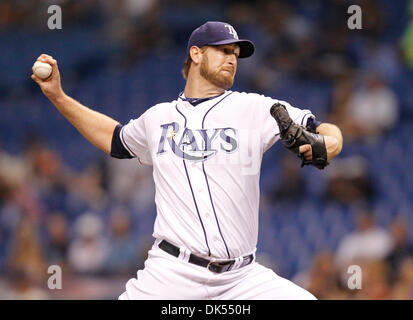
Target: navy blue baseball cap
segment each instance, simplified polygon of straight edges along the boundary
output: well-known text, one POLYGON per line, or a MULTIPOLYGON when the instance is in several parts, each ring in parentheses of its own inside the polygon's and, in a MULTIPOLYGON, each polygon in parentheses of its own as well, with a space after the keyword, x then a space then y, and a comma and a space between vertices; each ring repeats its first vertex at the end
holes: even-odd
POLYGON ((234 43, 240 46, 240 51, 239 58, 245 58, 250 56, 254 53, 255 47, 253 43, 249 40, 243 39, 239 39, 237 33, 233 27, 229 24, 224 22, 214 21, 208 21, 193 31, 189 39, 187 49, 187 54, 189 55, 190 48, 193 46, 202 47, 206 45, 217 45, 232 44, 234 43))

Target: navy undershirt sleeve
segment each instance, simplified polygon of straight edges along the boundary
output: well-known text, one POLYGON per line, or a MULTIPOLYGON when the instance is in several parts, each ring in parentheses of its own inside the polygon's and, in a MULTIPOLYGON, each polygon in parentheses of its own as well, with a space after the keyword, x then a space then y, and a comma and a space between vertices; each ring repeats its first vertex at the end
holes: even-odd
POLYGON ((316 128, 323 122, 318 121, 314 118, 310 117, 311 118, 308 118, 306 125, 306 129, 311 132, 316 133, 316 128))
POLYGON ((134 158, 124 146, 121 141, 120 136, 120 132, 123 126, 119 123, 115 128, 113 133, 111 145, 111 151, 110 155, 115 158, 122 159, 129 159, 134 158))

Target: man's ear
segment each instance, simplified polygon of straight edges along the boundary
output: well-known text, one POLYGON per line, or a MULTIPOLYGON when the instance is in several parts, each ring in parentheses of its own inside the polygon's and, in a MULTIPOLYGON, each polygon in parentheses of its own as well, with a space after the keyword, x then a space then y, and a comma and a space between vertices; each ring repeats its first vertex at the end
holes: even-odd
POLYGON ((196 46, 192 46, 190 49, 189 53, 192 60, 195 64, 199 64, 201 62, 202 56, 202 52, 200 48, 196 46))

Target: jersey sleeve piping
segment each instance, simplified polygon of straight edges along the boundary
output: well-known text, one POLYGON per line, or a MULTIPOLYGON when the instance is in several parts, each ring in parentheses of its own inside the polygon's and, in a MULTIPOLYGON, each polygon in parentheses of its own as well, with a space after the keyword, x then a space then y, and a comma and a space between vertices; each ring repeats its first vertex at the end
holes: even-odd
POLYGON ((120 132, 123 126, 121 124, 117 124, 113 131, 111 145, 110 156, 120 159, 129 159, 133 158, 133 157, 129 151, 125 148, 121 140, 120 136, 120 132))
POLYGON ((123 126, 120 132, 120 138, 122 142, 122 143, 124 146, 129 152, 129 153, 135 157, 137 157, 136 155, 127 144, 125 141, 123 131, 124 127, 123 129, 123 126))

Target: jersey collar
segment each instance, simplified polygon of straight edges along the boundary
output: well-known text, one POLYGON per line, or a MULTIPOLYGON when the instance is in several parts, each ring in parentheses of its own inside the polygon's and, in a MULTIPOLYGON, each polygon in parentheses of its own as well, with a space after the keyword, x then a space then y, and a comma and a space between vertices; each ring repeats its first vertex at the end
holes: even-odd
POLYGON ((182 100, 183 101, 188 102, 191 106, 195 107, 199 104, 200 104, 206 101, 209 101, 224 95, 230 91, 225 91, 221 94, 215 96, 203 98, 186 98, 184 94, 184 91, 183 91, 179 94, 178 98, 182 100))

